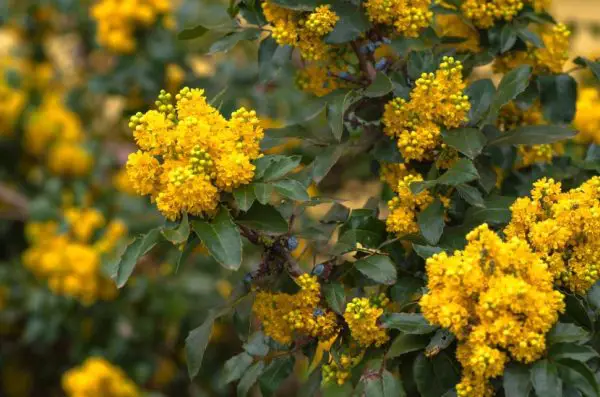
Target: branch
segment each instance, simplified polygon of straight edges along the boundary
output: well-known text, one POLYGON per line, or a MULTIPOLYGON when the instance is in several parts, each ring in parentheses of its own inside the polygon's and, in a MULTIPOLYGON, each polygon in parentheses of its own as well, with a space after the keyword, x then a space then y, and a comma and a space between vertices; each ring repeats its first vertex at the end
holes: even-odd
POLYGON ((376 71, 373 65, 367 58, 365 54, 361 52, 358 43, 352 40, 351 45, 358 58, 359 62, 360 68, 365 78, 370 82, 374 81, 376 75, 376 71))

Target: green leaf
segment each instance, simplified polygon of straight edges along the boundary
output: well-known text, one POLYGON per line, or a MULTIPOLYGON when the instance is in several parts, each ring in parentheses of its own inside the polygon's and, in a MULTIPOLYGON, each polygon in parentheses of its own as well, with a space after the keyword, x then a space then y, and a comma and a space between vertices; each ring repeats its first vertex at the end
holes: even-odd
POLYGON ((273 184, 261 183, 258 182, 253 184, 253 189, 256 199, 262 204, 264 205, 269 204, 273 189, 273 184))
POLYGON ((272 183, 278 193, 286 197, 296 201, 302 201, 300 202, 308 201, 310 198, 306 190, 302 184, 296 180, 290 179, 285 179, 272 183))
POLYGON ((251 184, 247 185, 243 185, 238 188, 233 190, 233 194, 238 207, 242 211, 247 211, 252 205, 256 199, 254 191, 254 186, 251 184))
POLYGON ((413 244, 413 248, 419 257, 420 257, 426 260, 427 259, 435 254, 440 252, 443 251, 441 248, 433 246, 421 245, 414 243, 413 244))
POLYGON ((575 360, 569 359, 563 359, 557 362, 560 376, 565 384, 571 385, 575 387, 588 397, 596 397, 600 395, 600 388, 592 370, 585 364, 575 360))
POLYGON ((359 5, 355 5, 351 3, 345 3, 344 5, 335 9, 335 11, 339 17, 339 20, 334 27, 333 31, 326 35, 324 39, 325 43, 332 44, 342 44, 356 39, 369 29, 370 24, 368 19, 359 5))
POLYGON ((484 202, 484 207, 482 208, 472 207, 468 209, 465 215, 465 225, 470 225, 477 226, 483 223, 487 223, 496 225, 499 224, 507 224, 511 218, 511 214, 510 207, 516 198, 511 197, 498 196, 488 197, 484 202))
POLYGON ((538 34, 528 29, 526 25, 516 25, 516 29, 518 37, 522 39, 523 41, 532 43, 535 47, 540 48, 544 48, 545 46, 542 40, 538 34))
POLYGON ((567 74, 560 74, 558 75, 540 76, 538 79, 540 94, 540 99, 545 120, 552 123, 561 124, 570 124, 574 119, 576 110, 577 94, 577 83, 574 78, 567 74))
POLYGON ((379 376, 379 374, 363 378, 364 385, 364 397, 405 397, 406 395, 401 380, 385 369, 379 376))
POLYGON ((517 40, 517 32, 511 24, 505 24, 501 31, 500 38, 500 50, 502 54, 508 51, 513 47, 517 40))
POLYGON ((408 76, 413 80, 417 80, 423 73, 432 72, 437 68, 437 64, 431 51, 420 51, 416 52, 412 52, 409 54, 407 68, 408 76))
POLYGON ((532 387, 530 377, 529 368, 525 365, 518 363, 509 363, 505 369, 504 374, 503 384, 506 397, 528 397, 532 387))
POLYGON ((413 372, 416 385, 419 392, 422 397, 438 397, 442 396, 456 384, 454 377, 456 370, 450 367, 448 362, 437 356, 433 359, 429 359, 422 353, 416 357, 413 366, 413 372))
POLYGON ((565 358, 571 359, 583 362, 586 362, 594 358, 599 357, 599 354, 592 347, 585 345, 580 345, 572 343, 558 343, 551 346, 548 353, 549 357, 555 360, 559 360, 565 358))
POLYGON ((416 301, 421 295, 420 291, 423 287, 423 280, 413 277, 407 276, 403 276, 390 289, 390 296, 393 301, 396 302, 401 306, 407 303, 416 301))
POLYGON ((381 318, 381 323, 383 327, 399 330, 406 334, 414 334, 418 335, 425 334, 429 334, 436 330, 438 327, 427 322, 427 321, 422 314, 408 313, 390 313, 388 314, 384 314, 381 318))
POLYGON ((339 283, 333 282, 335 283, 326 284, 322 285, 324 297, 329 307, 338 314, 343 315, 345 310, 346 300, 345 290, 343 285, 339 283))
POLYGON ((227 384, 231 382, 235 381, 241 378, 253 361, 253 358, 245 352, 243 352, 229 359, 224 365, 224 383, 227 384))
POLYGON ((260 82, 264 82, 268 81, 272 74, 275 64, 274 66, 273 58, 278 48, 277 42, 271 37, 267 37, 260 42, 258 54, 259 78, 260 82))
POLYGON ((335 382, 329 382, 323 386, 321 391, 323 397, 347 397, 353 395, 353 388, 351 382, 346 382, 342 385, 339 385, 335 382))
POLYGON ((211 29, 205 27, 201 25, 197 25, 197 26, 190 28, 186 28, 181 31, 177 34, 177 39, 180 40, 189 40, 201 37, 202 36, 211 29))
POLYGON ((289 9, 297 11, 313 11, 319 4, 319 0, 273 0, 273 4, 289 9))
POLYGON ((288 223, 275 208, 269 205, 262 205, 258 203, 255 203, 248 212, 238 217, 237 222, 248 227, 269 233, 280 234, 288 233, 288 223))
POLYGON ((474 82, 465 90, 465 95, 467 95, 471 104, 471 107, 468 115, 469 125, 476 125, 487 112, 491 104, 496 92, 496 89, 491 79, 482 79, 474 82))
POLYGON ((313 178, 316 183, 321 182, 331 169, 335 165, 342 155, 345 149, 346 145, 332 145, 322 150, 320 154, 316 157, 313 163, 313 178))
POLYGON ((281 357, 271 361, 260 376, 259 379, 260 388, 263 396, 268 397, 272 396, 277 390, 283 381, 289 377, 293 370, 294 366, 294 360, 293 356, 289 356, 285 357, 281 357))
POLYGON ((461 184, 456 187, 459 194, 461 198, 462 198, 468 203, 475 207, 485 208, 485 203, 482 195, 480 191, 475 187, 465 184, 461 184))
POLYGON ((260 158, 255 161, 256 168, 255 171, 255 179, 260 180, 271 181, 283 177, 292 171, 300 164, 301 160, 300 156, 269 155, 260 158))
POLYGON ((219 52, 226 52, 233 48, 235 45, 241 41, 250 40, 248 41, 256 40, 260 35, 260 29, 256 28, 247 28, 240 31, 230 33, 219 39, 212 44, 209 49, 208 54, 213 54, 219 52))
POLYGON ((188 370, 189 377, 192 379, 197 375, 200 369, 205 351, 208 345, 215 319, 215 318, 211 313, 203 324, 189 333, 185 341, 185 347, 188 370))
POLYGON ((353 101, 351 97, 355 94, 351 91, 336 94, 332 99, 328 101, 326 108, 326 116, 333 135, 339 143, 341 140, 344 130, 345 112, 353 101))
POLYGON ((479 175, 472 161, 465 158, 462 158, 455 163, 450 169, 437 179, 437 183, 447 185, 455 186, 466 183, 470 182, 479 178, 479 175))
POLYGON ((495 124, 499 112, 502 106, 514 99, 527 88, 532 71, 532 67, 527 65, 522 65, 512 70, 505 75, 499 84, 498 89, 493 99, 485 124, 495 124))
POLYGON ((264 357, 269 353, 269 348, 266 337, 262 331, 257 331, 250 336, 248 340, 243 346, 244 350, 249 354, 253 356, 264 357))
POLYGON ((404 162, 401 154, 398 149, 396 142, 390 137, 386 136, 382 136, 377 142, 373 148, 370 152, 374 159, 380 162, 397 163, 402 163, 404 162))
POLYGON ((325 215, 321 218, 320 222, 326 224, 337 223, 341 223, 346 222, 350 213, 350 209, 341 204, 334 202, 332 206, 325 215))
POLYGON ((371 98, 381 97, 389 93, 393 90, 393 85, 390 79, 385 73, 381 72, 377 72, 376 76, 374 80, 364 91, 364 95, 371 98))
POLYGON ((590 289, 587 293, 587 299, 590 304, 596 309, 600 309, 600 282, 596 282, 590 289))
POLYGON ((593 61, 583 57, 578 57, 573 61, 577 64, 583 66, 587 66, 592 72, 599 81, 600 79, 600 62, 596 61, 593 61))
POLYGON ((190 232, 190 230, 187 213, 184 213, 180 222, 178 226, 172 229, 164 228, 161 231, 162 235, 169 241, 173 244, 176 245, 182 244, 188 240, 190 232))
POLYGON ((389 257, 382 255, 374 255, 359 260, 354 263, 354 267, 364 275, 377 283, 391 285, 396 281, 397 274, 396 267, 389 257))
POLYGON ((229 270, 238 270, 242 261, 242 243, 239 229, 231 218, 229 212, 226 208, 222 207, 219 212, 211 222, 200 220, 192 221, 192 227, 195 233, 205 245, 213 258, 224 267, 229 270))
POLYGON ((245 397, 250 389, 256 382, 258 378, 264 370, 265 366, 264 361, 258 361, 251 366, 245 373, 238 384, 237 389, 237 397, 245 397))
POLYGON ((122 288, 126 283, 133 272, 139 258, 144 255, 154 247, 161 237, 160 228, 156 228, 149 231, 147 234, 136 237, 126 248, 123 254, 111 270, 111 276, 115 282, 118 288, 122 288))
POLYGON ((571 323, 564 323, 558 322, 554 326, 547 335, 547 341, 549 346, 558 343, 581 342, 589 340, 590 336, 588 332, 583 328, 571 323))
POLYGON ((497 138, 489 142, 488 145, 493 146, 503 144, 521 145, 548 144, 574 137, 576 133, 571 128, 554 125, 532 125, 520 127, 507 133, 503 134, 497 138))
POLYGON ((388 351, 387 356, 389 358, 394 358, 402 355, 407 353, 421 350, 425 348, 429 342, 429 335, 424 335, 404 334, 400 333, 393 341, 388 351))
POLYGON ((429 342, 425 349, 425 354, 430 357, 439 354, 440 351, 445 349, 449 347, 456 339, 454 335, 450 331, 446 329, 438 329, 434 335, 429 342))
POLYGON ((545 359, 543 359, 536 362, 531 369, 531 379, 536 395, 547 397, 562 397, 562 381, 558 375, 558 370, 555 364, 545 359))
POLYGON ((486 138, 484 134, 477 129, 473 128, 463 128, 459 129, 449 130, 442 132, 443 141, 450 146, 471 159, 473 159, 479 155, 484 147, 486 142, 486 138))
POLYGON ((438 198, 419 214, 417 218, 420 231, 423 236, 429 243, 433 245, 437 244, 441 237, 445 226, 444 217, 444 208, 440 200, 438 198))

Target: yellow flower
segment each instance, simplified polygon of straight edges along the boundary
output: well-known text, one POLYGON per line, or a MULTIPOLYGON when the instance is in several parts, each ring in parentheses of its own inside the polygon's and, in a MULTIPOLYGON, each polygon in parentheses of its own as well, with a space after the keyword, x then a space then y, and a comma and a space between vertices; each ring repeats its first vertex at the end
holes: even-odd
POLYGON ((452 14, 437 14, 435 17, 435 30, 439 37, 450 37, 463 39, 465 41, 450 44, 446 46, 456 49, 458 51, 480 52, 479 34, 478 31, 471 26, 467 25, 458 15, 452 14))
POLYGON ((133 131, 139 150, 129 156, 126 167, 132 187, 141 195, 150 195, 157 207, 168 219, 175 220, 184 212, 200 216, 213 214, 217 207, 221 193, 251 182, 254 176, 255 167, 252 161, 262 156, 259 144, 265 134, 254 111, 242 108, 234 112, 228 121, 216 109, 207 103, 203 91, 184 87, 175 97, 175 104, 171 94, 161 91, 156 103, 158 109, 134 115, 128 124, 133 131))
POLYGON ((581 142, 595 142, 596 144, 600 144, 600 114, 597 110, 600 105, 600 94, 597 88, 593 87, 587 87, 579 90, 577 105, 577 111, 574 122, 575 127, 579 133, 575 139, 581 142))
POLYGON ((490 379, 501 375, 510 357, 518 361, 529 363, 539 358, 545 350, 545 335, 558 319, 558 314, 564 310, 563 295, 553 289, 553 278, 548 266, 529 246, 525 240, 514 237, 505 242, 484 224, 467 234, 467 247, 450 255, 443 252, 428 259, 426 265, 429 292, 421 298, 420 305, 424 315, 429 322, 448 329, 458 338, 457 358, 463 367, 462 379, 457 388, 458 395, 465 397, 491 396, 490 379))
POLYGON ((385 134, 398 139, 398 147, 406 161, 413 160, 432 160, 441 146, 441 126, 449 128, 456 128, 466 121, 466 117, 470 107, 469 99, 464 93, 465 85, 462 75, 462 63, 446 55, 435 73, 423 73, 415 83, 415 88, 411 91, 409 101, 400 98, 396 98, 386 104, 383 119, 385 134))
POLYGON ((409 37, 417 37, 423 29, 430 25, 433 14, 429 9, 430 4, 430 0, 367 0, 364 4, 368 18, 375 23, 393 26, 394 32, 398 35, 409 37))
POLYGON ((141 393, 135 383, 119 368, 113 365, 101 357, 90 357, 79 367, 72 368, 63 374, 62 379, 62 386, 65 392, 68 397, 96 396, 115 397, 139 397, 141 393))
POLYGON ((87 175, 90 171, 93 163, 92 157, 88 151, 78 144, 65 142, 63 143, 58 143, 52 146, 48 154, 48 169, 54 174, 64 176, 70 176, 79 177, 87 175))
POLYGON ((365 347, 373 345, 378 347, 387 342, 389 338, 387 331, 378 324, 378 319, 384 313, 384 308, 389 302, 385 295, 373 297, 376 299, 362 298, 354 298, 346 307, 344 318, 350 330, 352 338, 356 340, 360 346, 365 347))
POLYGON ((511 21, 524 6, 524 1, 520 0, 465 0, 461 6, 461 10, 466 17, 474 22, 477 27, 485 29, 492 27, 497 20, 511 21))

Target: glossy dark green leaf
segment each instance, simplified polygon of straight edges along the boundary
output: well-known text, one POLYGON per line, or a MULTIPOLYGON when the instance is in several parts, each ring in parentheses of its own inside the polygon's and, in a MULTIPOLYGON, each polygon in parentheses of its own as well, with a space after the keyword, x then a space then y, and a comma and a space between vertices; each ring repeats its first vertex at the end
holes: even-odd
POLYGON ((272 396, 276 392, 283 381, 289 377, 293 370, 294 366, 294 356, 288 356, 286 357, 281 357, 271 361, 260 376, 258 381, 259 381, 260 388, 263 396, 268 397, 272 396))
POLYGON ((288 223, 276 209, 269 205, 263 205, 255 202, 248 212, 238 217, 237 222, 248 227, 269 233, 280 234, 286 233, 288 230, 288 223))
POLYGON ((547 355, 554 360, 559 360, 563 358, 571 359, 583 362, 586 362, 594 358, 599 357, 599 354, 592 347, 585 345, 581 345, 573 343, 558 343, 551 346, 547 355))
POLYGON ((504 144, 521 145, 548 144, 572 138, 575 136, 575 131, 568 127, 564 127, 555 125, 533 125, 529 126, 523 126, 502 135, 488 143, 491 146, 504 144))
POLYGON ((333 31, 326 35, 324 41, 329 44, 342 44, 356 39, 369 29, 370 23, 363 10, 359 5, 355 5, 351 3, 347 3, 335 10, 340 18, 334 27, 333 31))
POLYGON ((486 136, 476 128, 461 128, 459 129, 448 130, 442 132, 443 141, 450 146, 471 159, 473 159, 480 154, 486 143, 486 136))
POLYGON ((273 62, 273 58, 279 46, 275 40, 271 37, 267 37, 260 42, 258 53, 259 81, 264 82, 270 79, 272 75, 275 66, 275 62, 273 62))
POLYGON ((312 11, 319 5, 319 1, 315 0, 273 0, 273 4, 286 8, 298 11, 312 11))
POLYGON ((433 333, 438 327, 429 323, 422 314, 410 313, 390 313, 382 316, 381 321, 382 326, 386 328, 396 329, 406 334, 413 334, 417 335, 433 333))
POLYGON ((346 222, 350 213, 350 209, 343 205, 336 202, 332 206, 328 211, 321 219, 321 223, 329 224, 330 223, 341 223, 346 222))
POLYGON ((589 340, 590 334, 583 328, 571 323, 562 323, 560 322, 555 324, 553 328, 548 332, 547 337, 548 345, 551 346, 554 344, 558 343, 581 342, 589 340))
POLYGON ((197 26, 189 28, 186 28, 181 31, 177 34, 177 39, 182 40, 189 40, 201 37, 202 36, 211 29, 205 27, 201 25, 197 25, 197 26))
POLYGON ((574 119, 576 110, 577 94, 577 83, 574 78, 567 74, 540 76, 538 80, 540 95, 540 99, 544 116, 544 119, 552 123, 563 124, 570 124, 574 119))
POLYGON ((551 397, 562 397, 562 381, 558 375, 558 370, 555 364, 545 359, 543 359, 536 362, 531 369, 531 381, 535 391, 538 396, 551 397))
POLYGON ((189 333, 185 341, 186 361, 187 359, 188 372, 190 379, 193 379, 198 373, 201 367, 205 351, 208 345, 211 333, 213 328, 215 317, 211 314, 205 321, 203 324, 189 333))
POLYGON ((424 281, 418 278, 409 276, 402 276, 390 289, 390 296, 393 301, 397 303, 401 306, 407 304, 405 303, 413 302, 419 299, 421 295, 420 291, 421 291, 424 285, 424 281))
POLYGON ((411 52, 408 58, 408 62, 407 69, 408 75, 412 80, 416 80, 421 77, 422 73, 432 72, 436 69, 437 65, 434 58, 432 51, 417 51, 415 52, 411 52))
POLYGON ((256 199, 256 196, 254 191, 254 187, 251 183, 250 185, 243 185, 238 188, 233 190, 233 194, 237 204, 238 208, 242 211, 247 211, 252 205, 256 199))
POLYGON ((593 61, 583 57, 578 57, 573 61, 577 64, 588 67, 592 72, 597 79, 600 80, 600 62, 597 61, 593 61))
POLYGON ((139 258, 146 254, 149 251, 157 244, 161 237, 160 228, 156 228, 143 235, 136 237, 126 248, 120 259, 115 261, 113 266, 110 270, 111 276, 115 282, 118 288, 122 288, 126 283, 133 272, 139 258))
POLYGON ((374 255, 359 260, 354 263, 355 268, 367 277, 378 283, 390 285, 396 281, 397 273, 395 265, 388 256, 380 255, 374 255))
POLYGON ((438 198, 420 213, 418 215, 417 219, 420 231, 423 236, 429 243, 433 245, 437 244, 443 233, 445 224, 444 219, 444 208, 440 200, 438 198))
POLYGON ((466 202, 475 207, 485 208, 485 203, 482 195, 480 191, 475 187, 465 184, 461 184, 456 187, 459 194, 461 198, 463 198, 466 202))
POLYGON ((525 26, 521 25, 516 25, 516 31, 519 38, 524 41, 532 44, 538 48, 544 48, 545 46, 540 36, 525 26))
POLYGON ((465 91, 465 95, 469 97, 471 107, 468 115, 469 125, 476 125, 487 112, 491 104, 496 92, 496 89, 491 79, 482 79, 476 81, 469 85, 465 91))
POLYGON ((252 184, 255 197, 261 204, 265 205, 269 203, 273 190, 273 184, 257 182, 252 184))
POLYGON ((299 182, 295 180, 291 179, 283 179, 285 180, 280 180, 273 183, 274 188, 279 194, 292 200, 304 202, 305 201, 309 201, 310 197, 307 192, 303 185, 299 182))
POLYGON ((267 343, 267 339, 262 331, 255 332, 249 337, 247 342, 243 346, 244 350, 249 354, 253 356, 264 357, 269 353, 269 347, 267 343))
POLYGON ((237 44, 241 41, 250 41, 255 40, 259 37, 260 33, 260 29, 256 28, 247 28, 240 31, 230 33, 224 36, 216 41, 211 45, 209 49, 208 54, 213 54, 219 52, 226 52, 233 48, 237 44))
POLYGON ((570 359, 560 359, 557 363, 559 374, 564 383, 573 386, 582 392, 587 397, 596 397, 600 395, 600 388, 593 372, 587 365, 578 361, 570 359))
POLYGON ((259 377, 265 369, 265 365, 263 361, 257 361, 245 372, 237 386, 237 397, 245 397, 248 393, 250 389, 256 382, 259 377))
POLYGON ((600 309, 600 282, 596 282, 590 289, 587 293, 587 300, 594 308, 599 309, 600 309))
POLYGON ((437 183, 447 185, 454 186, 470 182, 479 178, 478 172, 473 163, 473 162, 465 158, 462 158, 456 162, 453 166, 440 177, 437 179, 437 183))
POLYGON ((516 198, 511 197, 498 196, 493 196, 486 199, 483 207, 473 207, 468 209, 465 215, 465 219, 464 223, 467 225, 477 226, 483 223, 487 223, 493 225, 497 225, 506 224, 510 221, 511 215, 510 207, 516 198))
POLYGON ((527 65, 522 65, 505 74, 500 83, 491 104, 490 109, 485 122, 487 124, 495 124, 499 112, 502 107, 509 102, 514 99, 527 88, 532 71, 532 67, 527 65))
POLYGON ((385 73, 381 72, 377 72, 376 76, 374 80, 364 91, 364 95, 368 97, 374 98, 383 96, 389 93, 393 90, 393 85, 389 77, 385 73))
POLYGON ((164 237, 173 244, 176 245, 182 244, 188 240, 190 232, 190 230, 187 213, 184 213, 179 224, 174 228, 164 228, 160 231, 164 237))
POLYGON ((388 351, 387 356, 389 358, 394 358, 402 355, 408 353, 421 350, 425 348, 429 342, 430 338, 428 335, 422 335, 408 334, 400 333, 392 342, 388 351))
POLYGON ((345 93, 341 93, 333 97, 332 100, 328 101, 326 108, 326 116, 333 135, 339 143, 341 139, 344 131, 344 121, 346 110, 349 104, 352 92, 347 92, 345 93))
POLYGON ((222 207, 217 215, 212 221, 196 220, 192 222, 192 227, 197 236, 204 244, 213 258, 224 267, 229 270, 238 270, 242 261, 242 243, 239 229, 231 218, 229 212, 226 208, 222 207))
POLYGON ((514 46, 516 42, 518 37, 517 32, 511 24, 505 24, 501 31, 500 38, 500 50, 502 54, 510 50, 514 46))
POLYGON ((224 365, 224 378, 223 382, 226 384, 237 380, 241 378, 253 361, 253 359, 250 355, 245 352, 239 354, 230 358, 224 365))
POLYGON ((345 145, 332 145, 322 150, 320 154, 318 154, 313 163, 313 178, 317 184, 318 183, 321 182, 340 158, 345 150, 345 145))
POLYGON ((362 380, 364 383, 364 397, 405 397, 406 395, 401 380, 385 369, 379 376, 379 374, 367 377, 362 380))
POLYGON ((295 169, 301 163, 301 156, 268 155, 256 160, 255 165, 256 165, 255 176, 256 180, 272 181, 283 177, 295 169))
POLYGON ((327 303, 330 308, 337 313, 342 315, 344 312, 346 304, 346 299, 345 290, 343 285, 339 283, 334 282, 332 283, 322 285, 323 291, 324 296, 327 303))
POLYGON ((430 357, 434 356, 438 354, 443 350, 447 348, 455 341, 455 337, 449 330, 445 329, 438 329, 433 336, 425 348, 425 352, 426 356, 430 357))
POLYGON ((505 395, 507 397, 528 397, 532 387, 529 370, 528 366, 518 363, 509 363, 506 367, 504 373, 503 383, 505 395))
POLYGON ((454 386, 455 382, 453 378, 457 376, 456 372, 453 368, 449 368, 447 360, 438 356, 432 359, 427 358, 423 353, 418 355, 413 364, 413 372, 416 385, 419 392, 422 397, 438 397, 442 396, 454 386))
POLYGON ((423 259, 427 259, 437 253, 441 252, 443 250, 440 248, 435 246, 421 245, 414 243, 413 244, 413 248, 417 254, 418 255, 423 259))

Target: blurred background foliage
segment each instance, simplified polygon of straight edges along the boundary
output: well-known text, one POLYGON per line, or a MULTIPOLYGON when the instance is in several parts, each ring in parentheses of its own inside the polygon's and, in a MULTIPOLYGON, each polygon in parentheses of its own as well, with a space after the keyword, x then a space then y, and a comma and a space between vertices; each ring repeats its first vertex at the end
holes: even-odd
MULTIPOLYGON (((74 280, 73 288, 49 285, 44 275, 25 266, 27 251, 53 237, 45 226, 62 227, 69 208, 94 208, 102 214, 99 231, 111 220, 122 221, 126 229, 120 240, 144 232, 164 222, 146 199, 132 195, 120 169, 133 147, 127 123, 129 116, 152 105, 160 88, 175 91, 185 85, 204 88, 226 116, 241 105, 255 108, 265 128, 281 126, 314 110, 303 106, 305 95, 295 85, 294 69, 286 66, 286 54, 274 58, 267 70, 259 70, 255 41, 241 41, 227 52, 209 53, 219 34, 212 31, 196 40, 177 41, 177 31, 200 24, 215 26, 229 19, 226 3, 216 1, 168 0, 169 12, 151 17, 133 33, 135 45, 130 51, 116 51, 98 42, 98 20, 91 11, 98 2, 87 0, 50 0, 30 1, 0 0, 0 396, 62 396, 61 379, 64 372, 92 356, 102 356, 124 370, 143 390, 157 396, 199 396, 230 395, 234 392, 220 380, 220 370, 209 363, 225 361, 239 350, 236 326, 216 324, 201 374, 191 383, 188 378, 182 349, 184 336, 206 315, 206 311, 226 299, 244 272, 232 274, 217 266, 199 249, 183 254, 166 244, 145 257, 130 283, 111 298, 83 302, 70 292, 89 279, 74 280)), ((360 208, 369 197, 380 195, 382 188, 368 155, 344 158, 319 186, 321 194, 348 200, 346 206, 360 208)), ((556 0, 553 7, 556 18, 567 22, 574 31, 573 52, 595 58, 600 54, 600 3, 594 0, 556 0)), ((265 143, 271 153, 285 152, 300 154, 308 161, 323 150, 318 141, 328 132, 325 120, 317 117, 304 127, 315 139, 302 144, 269 136, 265 143)), ((93 250, 106 264, 120 244, 116 242, 103 252, 95 244, 93 250)), ((314 256, 303 249, 302 242, 297 255, 314 265, 314 256)), ((286 395, 296 395, 295 379, 283 388, 286 395)), ((298 379, 303 377, 308 363, 297 361, 298 379)), ((246 256, 244 267, 249 271, 256 257, 246 256)), ((245 19, 255 18, 249 10, 242 10, 245 19)), ((312 212, 316 218, 328 208, 320 208, 312 212)), ((137 2, 121 0, 121 8, 137 2)), ((90 241, 76 243, 90 248, 90 241)), ((490 75, 490 70, 480 70, 481 75, 490 75)))

